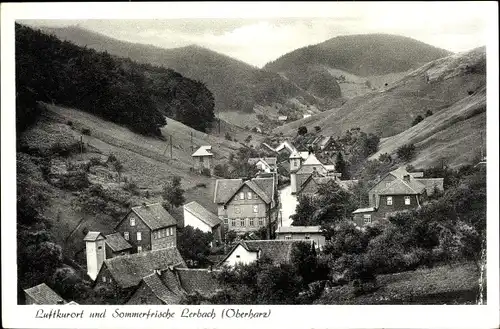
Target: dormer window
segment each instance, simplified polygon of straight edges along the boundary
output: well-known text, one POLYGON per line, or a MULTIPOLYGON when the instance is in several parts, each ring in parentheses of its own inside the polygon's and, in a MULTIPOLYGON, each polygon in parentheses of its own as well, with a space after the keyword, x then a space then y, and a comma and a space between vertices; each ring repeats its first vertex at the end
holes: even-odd
POLYGON ((247 192, 247 199, 250 199, 248 200, 252 199, 252 192, 247 192))
POLYGON ((130 226, 135 226, 136 224, 135 218, 133 217, 131 217, 130 220, 130 226))
POLYGON ((243 200, 245 199, 245 193, 244 192, 240 192, 240 199, 243 200))
POLYGON ((391 205, 393 204, 393 200, 392 196, 388 196, 386 200, 387 205, 391 205))

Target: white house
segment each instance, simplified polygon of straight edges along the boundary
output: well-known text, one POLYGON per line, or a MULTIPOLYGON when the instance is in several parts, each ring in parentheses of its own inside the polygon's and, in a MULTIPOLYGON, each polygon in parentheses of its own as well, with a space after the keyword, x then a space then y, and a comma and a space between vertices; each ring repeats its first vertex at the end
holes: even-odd
POLYGON ((300 242, 304 242, 311 245, 311 253, 315 248, 313 240, 244 240, 246 241, 241 241, 231 249, 231 250, 223 259, 219 264, 221 266, 234 266, 237 264, 249 264, 263 257, 269 258, 276 265, 287 263, 290 263, 293 247, 300 242))
POLYGON ((199 170, 206 169, 211 170, 212 164, 212 159, 214 155, 212 152, 212 147, 210 146, 201 146, 200 148, 195 151, 192 155, 192 156, 194 160, 194 165, 195 169, 199 170))
POLYGON ((276 240, 313 240, 315 244, 318 248, 322 249, 325 244, 325 238, 321 230, 321 226, 280 226, 276 231, 276 240))
POLYGON ((191 202, 183 206, 184 210, 184 226, 192 226, 193 228, 197 228, 204 232, 208 232, 213 233, 214 241, 221 242, 222 238, 222 227, 223 221, 214 214, 195 201, 191 202))
POLYGON ((86 246, 87 272, 87 273, 92 280, 95 280, 103 263, 106 258, 105 239, 104 235, 99 232, 95 232, 89 231, 84 239, 86 246))
POLYGON ((276 172, 277 168, 277 158, 275 157, 266 157, 262 158, 250 158, 248 159, 248 163, 257 167, 260 172, 268 173, 272 173, 276 172))

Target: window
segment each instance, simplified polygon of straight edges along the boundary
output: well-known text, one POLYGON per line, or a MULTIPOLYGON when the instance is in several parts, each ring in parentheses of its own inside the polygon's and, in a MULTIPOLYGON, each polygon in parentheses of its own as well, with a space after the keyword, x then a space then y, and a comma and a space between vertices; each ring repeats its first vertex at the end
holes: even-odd
POLYGON ((135 226, 136 224, 135 219, 136 218, 132 217, 130 219, 130 226, 135 226))
POLYGON ((152 234, 153 239, 157 239, 157 233, 155 230, 152 234))
POLYGON ((254 226, 254 218, 249 218, 249 226, 252 226, 250 227, 254 226))
POLYGON ((137 250, 138 252, 142 252, 142 246, 137 246, 137 250))
POLYGON ((405 196, 405 205, 410 205, 411 203, 411 197, 409 196, 405 196))
POLYGON ((286 235, 285 238, 285 240, 291 240, 292 238, 292 236, 290 235, 286 235))
POLYGON ((264 225, 264 221, 263 218, 259 218, 259 226, 263 226, 264 225))
POLYGON ((310 235, 308 234, 306 234, 305 237, 305 239, 310 239, 310 235))
POLYGON ((371 223, 371 214, 365 214, 364 216, 363 214, 364 223, 366 224, 371 223))
POLYGON ((240 220, 240 226, 243 227, 245 226, 245 220, 246 219, 242 218, 240 220))
POLYGON ((142 238, 141 233, 142 232, 137 232, 137 241, 141 241, 142 238))
POLYGON ((385 185, 387 187, 392 183, 390 182, 386 182, 385 185))
POLYGON ((236 258, 240 258, 240 255, 236 255, 236 258))
POLYGON ((199 162, 202 163, 203 163, 203 157, 199 157, 199 162))
POLYGON ((169 236, 173 235, 173 231, 171 227, 170 227, 166 230, 168 230, 168 236, 169 236))
POLYGON ((106 278, 104 275, 102 278, 102 282, 106 282, 106 278))
POLYGON ((250 199, 248 200, 252 199, 252 192, 247 192, 247 199, 250 199))
POLYGON ((245 199, 245 193, 244 192, 240 192, 240 199, 243 200, 245 199))
POLYGON ((388 196, 387 199, 387 205, 392 205, 393 203, 393 201, 392 196, 388 196))
POLYGON ((124 232, 124 238, 125 240, 129 240, 129 232, 124 232))
POLYGON ((239 214, 241 212, 240 207, 236 206, 235 207, 234 209, 236 214, 239 214))
POLYGON ((258 205, 253 205, 253 211, 254 213, 258 213, 258 205))
POLYGON ((228 218, 224 218, 223 221, 224 219, 224 224, 227 225, 228 225, 228 218))
POLYGON ((102 248, 102 246, 98 246, 98 250, 101 250, 102 248))
POLYGON ((257 194, 253 194, 254 199, 258 199, 258 195, 257 194))
POLYGON ((231 219, 231 226, 236 226, 236 219, 232 218, 234 219, 231 219))

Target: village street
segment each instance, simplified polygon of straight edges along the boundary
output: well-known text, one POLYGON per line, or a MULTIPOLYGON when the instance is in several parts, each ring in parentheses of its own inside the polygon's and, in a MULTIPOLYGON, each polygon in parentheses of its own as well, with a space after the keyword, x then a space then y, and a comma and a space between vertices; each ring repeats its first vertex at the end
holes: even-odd
POLYGON ((281 211, 282 219, 278 225, 281 226, 290 226, 292 222, 290 218, 291 215, 295 214, 296 207, 297 203, 297 199, 296 196, 291 194, 291 185, 288 185, 283 188, 279 190, 281 211))

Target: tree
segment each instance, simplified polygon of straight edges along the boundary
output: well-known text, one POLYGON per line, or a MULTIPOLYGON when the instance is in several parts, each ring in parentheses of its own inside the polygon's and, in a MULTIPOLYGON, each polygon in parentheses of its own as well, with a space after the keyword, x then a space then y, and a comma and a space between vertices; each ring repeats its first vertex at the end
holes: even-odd
POLYGON ((420 122, 424 120, 424 118, 420 115, 419 115, 416 117, 415 118, 412 123, 412 126, 414 126, 420 122))
POLYGON ((317 208, 316 207, 313 198, 307 195, 301 194, 303 195, 299 195, 295 214, 291 215, 292 222, 292 226, 306 226, 311 225, 311 216, 317 208))
POLYGON ((426 117, 428 117, 434 114, 433 113, 431 110, 427 110, 425 114, 426 117))
POLYGON ((397 154, 399 158, 406 162, 410 161, 414 156, 415 152, 415 148, 414 144, 406 144, 404 145, 403 145, 397 149, 397 154))
POLYGON ((315 281, 327 278, 321 278, 317 277, 318 263, 317 258, 316 251, 314 246, 308 243, 301 242, 294 245, 292 250, 291 257, 291 263, 296 271, 302 279, 303 286, 305 286, 314 281, 315 281))
POLYGON ((190 260, 196 264, 200 267, 206 266, 209 262, 207 257, 210 253, 210 244, 213 240, 213 237, 211 233, 206 233, 197 228, 194 228, 188 225, 181 229, 178 229, 177 234, 177 247, 180 253, 185 260, 190 260))
POLYGON ((245 138, 245 142, 248 143, 250 143, 251 139, 252 141, 252 137, 253 136, 249 135, 245 138))
POLYGON ((314 128, 317 133, 321 131, 321 127, 319 126, 315 126, 314 128))
POLYGON ((343 158, 342 152, 337 152, 335 163, 335 167, 336 171, 342 174, 342 178, 345 179, 349 179, 349 174, 347 170, 346 164, 343 158))
POLYGON ((170 181, 166 183, 163 187, 162 196, 164 200, 168 202, 170 206, 177 207, 185 203, 184 191, 181 187, 181 178, 178 176, 173 176, 170 181))
POLYGON ((307 134, 308 130, 307 131, 307 127, 303 126, 300 126, 298 129, 298 135, 303 135, 307 134))

